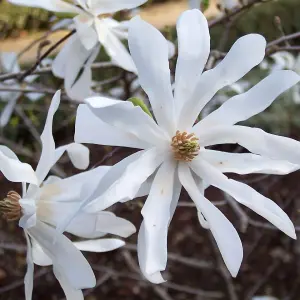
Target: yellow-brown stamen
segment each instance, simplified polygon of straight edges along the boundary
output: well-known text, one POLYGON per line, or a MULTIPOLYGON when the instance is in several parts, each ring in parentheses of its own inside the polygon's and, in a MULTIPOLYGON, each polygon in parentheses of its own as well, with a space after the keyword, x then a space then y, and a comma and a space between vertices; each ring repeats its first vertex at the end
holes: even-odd
POLYGON ((15 221, 20 219, 21 215, 21 207, 18 201, 22 198, 21 197, 18 193, 14 191, 10 191, 9 193, 8 191, 7 197, 0 201, 0 211, 2 214, 4 219, 8 221, 15 221))
POLYGON ((199 154, 200 147, 199 143, 199 139, 194 135, 196 134, 189 134, 185 132, 176 131, 176 135, 172 138, 172 142, 171 144, 174 155, 175 160, 182 161, 190 162, 191 161, 199 154))

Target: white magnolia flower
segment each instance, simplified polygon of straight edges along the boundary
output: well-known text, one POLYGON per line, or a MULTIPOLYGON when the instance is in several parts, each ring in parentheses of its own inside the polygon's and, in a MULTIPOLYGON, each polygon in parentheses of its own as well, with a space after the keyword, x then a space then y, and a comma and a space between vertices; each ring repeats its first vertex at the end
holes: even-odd
POLYGON ((45 0, 41 1, 25 0, 8 0, 12 3, 20 5, 39 7, 56 12, 65 12, 77 14, 73 19, 76 28, 76 32, 66 43, 63 48, 54 61, 53 68, 53 72, 57 76, 65 79, 65 88, 69 97, 75 100, 80 101, 94 93, 91 88, 92 82, 92 77, 91 66, 97 56, 102 45, 114 63, 124 69, 136 73, 136 69, 127 49, 120 40, 127 39, 128 35, 127 30, 128 22, 119 22, 109 17, 113 14, 124 9, 131 9, 140 6, 148 0, 75 0, 71 3, 63 0, 45 0))
MULTIPOLYGON (((277 52, 270 56, 271 60, 272 58, 273 63, 271 63, 266 60, 263 61, 260 65, 261 69, 268 70, 272 72, 285 69, 289 69, 293 70, 299 74, 300 74, 300 54, 296 57, 292 54, 288 52, 284 51, 280 52, 277 52)), ((294 103, 299 104, 300 104, 300 85, 295 85, 292 89, 292 96, 294 103)))
MULTIPOLYGON (((25 278, 25 290, 26 300, 31 299, 33 286, 33 271, 34 267, 33 258, 33 245, 37 243, 42 250, 47 254, 53 263, 55 272, 59 277, 63 278, 61 282, 64 288, 78 290, 84 288, 93 287, 95 284, 95 278, 92 270, 89 264, 81 253, 66 236, 58 234, 53 226, 60 221, 64 214, 66 215, 66 209, 72 209, 73 201, 78 198, 72 197, 72 192, 78 191, 78 175, 60 181, 56 179, 57 183, 43 182, 52 167, 66 151, 75 167, 82 169, 86 169, 89 163, 89 151, 85 146, 74 143, 55 149, 55 143, 52 134, 53 117, 60 103, 60 92, 57 92, 52 100, 43 132, 41 136, 42 148, 41 156, 35 172, 32 169, 29 165, 21 164, 16 156, 12 151, 5 147, 1 146, 0 150, 1 170, 7 179, 14 182, 22 182, 22 196, 13 191, 8 193, 7 197, 1 202, 1 210, 5 218, 9 220, 19 220, 19 226, 23 228, 26 237, 28 249, 27 254, 27 272, 25 278), (27 189, 26 183, 31 183, 27 189)), ((79 236, 95 237, 100 232, 95 229, 91 230, 89 224, 85 224, 85 230, 79 227, 78 220, 75 219, 70 225, 69 231, 79 236)), ((87 221, 86 214, 78 214, 79 218, 87 221)), ((82 175, 81 181, 87 180, 86 175, 82 175)))
POLYGON ((104 209, 119 201, 127 201, 134 198, 143 182, 154 177, 148 198, 142 210, 143 220, 138 239, 138 252, 140 265, 143 273, 150 281, 157 283, 164 282, 160 272, 166 268, 167 258, 167 238, 168 228, 176 207, 182 186, 186 189, 196 205, 201 223, 206 228, 210 229, 218 245, 226 265, 233 276, 237 275, 243 256, 242 244, 236 230, 226 217, 204 196, 203 183, 214 186, 224 191, 246 206, 265 218, 289 236, 296 238, 294 226, 284 211, 275 203, 245 184, 228 178, 224 173, 246 174, 251 173, 286 174, 298 169, 300 162, 300 143, 292 139, 269 134, 258 128, 251 128, 235 124, 263 111, 273 102, 278 95, 299 81, 299 76, 291 71, 282 71, 272 74, 245 93, 233 97, 218 109, 196 124, 195 122, 200 112, 218 90, 237 81, 262 61, 265 53, 266 41, 262 36, 255 34, 246 35, 236 42, 223 60, 213 69, 202 73, 210 52, 210 39, 207 20, 199 10, 190 10, 182 14, 177 24, 179 46, 174 95, 171 87, 167 42, 160 32, 150 25, 136 17, 131 22, 129 32, 129 46, 134 61, 137 67, 140 83, 150 100, 155 120, 143 112, 140 107, 135 107, 129 102, 96 97, 87 99, 87 104, 80 105, 77 112, 75 142, 120 146, 143 149, 114 165, 87 202, 86 210, 92 212, 104 209), (227 153, 206 149, 211 145, 238 143, 252 153, 227 153))
MULTIPOLYGON (((0 100, 7 103, 5 107, 2 111, 0 117, 0 127, 5 127, 9 121, 14 110, 16 104, 22 93, 18 91, 0 91, 0 100)), ((0 52, 0 71, 7 73, 18 73, 21 71, 16 53, 10 52, 0 52)), ((4 88, 21 89, 22 87, 17 81, 12 79, 13 80, 8 80, 0 84, 0 88, 4 88)), ((33 102, 38 100, 43 97, 43 93, 27 93, 26 97, 33 102)), ((25 84, 25 88, 29 88, 31 83, 32 83, 39 77, 36 75, 32 75, 25 78, 24 82, 25 84)))

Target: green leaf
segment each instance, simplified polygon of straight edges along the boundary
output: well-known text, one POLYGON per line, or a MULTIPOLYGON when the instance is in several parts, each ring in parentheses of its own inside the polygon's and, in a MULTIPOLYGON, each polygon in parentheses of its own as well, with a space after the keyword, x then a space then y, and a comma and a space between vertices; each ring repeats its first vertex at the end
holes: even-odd
POLYGON ((207 8, 208 10, 209 4, 209 0, 202 0, 201 6, 203 7, 201 7, 202 9, 200 10, 205 11, 207 8))
POLYGON ((132 102, 134 106, 137 106, 141 107, 142 110, 152 118, 153 118, 153 117, 150 111, 143 101, 143 100, 140 99, 136 97, 131 97, 133 98, 128 99, 128 101, 132 102))

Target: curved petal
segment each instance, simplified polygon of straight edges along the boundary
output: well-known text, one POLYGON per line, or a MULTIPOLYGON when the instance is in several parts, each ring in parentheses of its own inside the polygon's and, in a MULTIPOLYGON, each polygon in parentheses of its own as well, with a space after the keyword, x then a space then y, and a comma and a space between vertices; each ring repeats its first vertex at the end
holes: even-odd
POLYGON ((89 159, 90 153, 89 149, 85 146, 77 143, 71 143, 69 144, 64 146, 58 147, 55 151, 55 162, 57 162, 64 153, 66 150, 67 152, 69 157, 74 166, 78 169, 84 170, 85 169, 89 166, 89 159))
POLYGON ((97 46, 89 50, 87 50, 80 40, 79 38, 74 40, 72 46, 71 51, 67 53, 66 61, 65 66, 64 83, 67 94, 71 99, 81 102, 83 102, 85 98, 93 95, 94 93, 91 87, 92 85, 92 73, 91 66, 97 57, 101 46, 97 46))
POLYGON ((285 212, 274 202, 254 190, 254 189, 247 185, 228 178, 218 170, 202 159, 198 158, 190 164, 194 172, 206 182, 226 192, 242 204, 248 207, 258 214, 265 218, 275 226, 291 237, 296 239, 295 228, 291 221, 285 212))
POLYGON ((114 13, 122 10, 126 10, 135 8, 147 2, 147 0, 120 0, 116 1, 106 0, 90 0, 90 7, 94 14, 96 15, 101 14, 114 13))
POLYGON ((34 171, 30 165, 29 164, 20 162, 14 153, 8 148, 4 146, 1 146, 0 151, 0 170, 3 174, 9 181, 16 182, 24 182, 34 184, 38 184, 38 180, 34 171))
POLYGON ((108 124, 104 122, 96 116, 88 105, 84 104, 79 105, 77 112, 75 128, 75 134, 74 141, 80 143, 87 143, 105 145, 115 146, 119 146, 143 149, 151 147, 149 143, 142 141, 135 136, 108 124))
POLYGON ((89 264, 82 254, 73 244, 68 238, 63 235, 58 234, 55 229, 41 222, 37 222, 36 226, 29 229, 28 232, 40 245, 53 262, 53 266, 59 266, 64 275, 70 283, 72 287, 78 289, 95 287, 96 280, 92 270, 89 264))
POLYGON ((57 202, 75 202, 77 203, 82 201, 82 198, 80 196, 83 186, 87 187, 86 189, 90 191, 86 196, 90 195, 97 186, 105 174, 110 170, 111 166, 99 166, 99 167, 92 169, 88 171, 84 172, 62 179, 51 176, 44 182, 42 187, 40 190, 40 196, 37 202, 38 205, 46 201, 53 205, 57 202))
POLYGON ((168 55, 169 51, 168 43, 160 32, 151 25, 145 22, 138 17, 134 17, 130 22, 129 29, 129 45, 130 51, 138 71, 139 81, 141 86, 148 95, 154 114, 159 125, 171 135, 175 132, 174 107, 174 102, 170 78, 170 73, 168 55))
POLYGON ((1 113, 0 118, 0 127, 2 127, 2 128, 6 126, 10 120, 15 108, 16 104, 18 100, 21 95, 21 93, 11 93, 10 98, 8 102, 5 106, 1 113))
POLYGON ((201 146, 205 147, 207 146, 221 144, 233 144, 237 143, 247 149, 251 152, 266 157, 278 160, 283 160, 300 165, 300 143, 297 141, 286 137, 269 134, 258 128, 253 128, 235 125, 236 126, 223 126, 215 127, 200 134, 200 138, 201 142, 201 146))
POLYGON ((250 153, 231 153, 219 151, 211 150, 202 150, 200 153, 201 157, 207 161, 221 172, 224 173, 249 174, 254 173, 270 174, 283 175, 288 174, 297 170, 300 168, 299 166, 284 160, 276 160, 250 153))
POLYGON ((56 12, 75 13, 79 13, 82 11, 74 5, 71 4, 65 1, 57 0, 44 0, 39 2, 35 0, 8 0, 10 3, 23 6, 36 7, 45 9, 51 11, 56 12))
POLYGON ((115 64, 128 71, 136 73, 137 71, 134 63, 127 49, 123 44, 119 38, 110 28, 105 19, 94 19, 95 26, 98 37, 98 39, 105 49, 107 53, 115 64))
POLYGON ((43 132, 41 135, 42 151, 40 159, 38 165, 36 169, 36 176, 41 184, 45 178, 54 164, 55 162, 55 144, 52 133, 53 121, 53 117, 59 106, 60 102, 60 98, 61 92, 57 91, 54 96, 52 100, 49 108, 48 113, 43 132))
POLYGON ((76 16, 73 20, 75 25, 77 36, 78 34, 81 44, 87 49, 85 50, 90 50, 96 46, 98 42, 98 38, 97 33, 94 27, 94 19, 87 14, 83 14, 76 16))
POLYGON ((214 237, 218 246, 225 263, 232 276, 236 277, 240 267, 243 257, 243 250, 241 241, 237 232, 233 226, 220 210, 218 209, 201 194, 194 180, 188 165, 179 163, 179 178, 181 183, 195 203, 197 207, 201 212, 205 218, 214 237))
MULTIPOLYGON (((96 199, 91 196, 90 199, 95 199, 90 202, 86 208, 86 211, 91 212, 99 211, 105 209, 109 207, 115 203, 125 199, 130 200, 134 198, 139 190, 142 184, 146 181, 149 176, 155 172, 155 171, 164 160, 165 156, 162 152, 156 148, 151 148, 151 149, 143 151, 140 156, 134 161, 128 165, 119 177, 114 177, 115 180, 112 185, 105 189, 102 189, 102 186, 108 185, 105 181, 105 176, 96 190, 93 195, 100 194, 96 199), (101 194, 98 192, 102 190, 101 194)), ((110 176, 110 172, 114 172, 114 165, 106 175, 106 176, 110 176)))
POLYGON ((199 114, 204 107, 212 98, 216 93, 219 90, 226 86, 230 85, 240 79, 263 60, 265 53, 266 41, 261 35, 255 34, 249 34, 238 39, 232 47, 224 59, 213 69, 206 71, 200 76, 192 95, 186 102, 184 107, 181 112, 178 125, 180 126, 179 130, 187 130, 192 127, 199 114))
POLYGON ((33 262, 38 265, 41 266, 48 266, 52 265, 52 261, 49 256, 45 253, 40 245, 32 238, 31 237, 32 243, 32 250, 33 262))
POLYGON ((59 266, 54 266, 53 269, 54 274, 61 286, 64 291, 66 298, 66 300, 84 300, 84 297, 82 292, 80 289, 76 289, 71 285, 66 276, 64 276, 63 271, 60 270, 59 266))
POLYGON ((24 232, 27 244, 27 256, 26 254, 27 269, 26 274, 24 279, 25 291, 25 299, 27 300, 31 300, 32 298, 33 287, 34 273, 34 266, 32 252, 32 248, 30 238, 27 232, 25 230, 24 232))
POLYGON ((155 274, 165 270, 167 262, 167 244, 168 228, 173 215, 173 211, 177 204, 180 192, 174 193, 175 189, 180 191, 181 186, 179 182, 175 182, 175 177, 176 163, 172 161, 165 161, 158 170, 153 182, 149 195, 142 210, 144 229, 145 252, 143 255, 145 261, 140 263, 143 272, 146 278, 151 278, 155 274))
POLYGON ((194 129, 198 132, 204 131, 214 126, 232 125, 245 120, 263 111, 270 106, 279 95, 300 81, 300 76, 296 73, 290 70, 280 71, 274 72, 245 93, 236 96, 226 101, 223 105, 197 124, 194 129))
POLYGON ((112 251, 121 247, 125 245, 125 242, 121 240, 117 239, 109 238, 111 239, 105 239, 89 240, 77 242, 73 242, 74 246, 78 248, 79 250, 83 251, 99 253, 107 252, 112 251))
POLYGON ((169 142, 163 131, 161 129, 150 116, 143 111, 140 106, 134 106, 133 103, 126 101, 113 100, 108 98, 100 97, 96 97, 87 99, 86 101, 92 108, 94 114, 106 123, 117 128, 137 137, 139 139, 149 143, 155 146, 162 146, 162 144, 168 145, 169 142))
POLYGON ((200 2, 197 9, 185 11, 180 17, 177 23, 178 47, 178 56, 175 79, 175 98, 176 112, 178 115, 181 109, 185 104, 185 100, 189 99, 196 85, 198 76, 202 73, 208 58, 210 51, 210 37, 207 20, 200 10, 200 2))

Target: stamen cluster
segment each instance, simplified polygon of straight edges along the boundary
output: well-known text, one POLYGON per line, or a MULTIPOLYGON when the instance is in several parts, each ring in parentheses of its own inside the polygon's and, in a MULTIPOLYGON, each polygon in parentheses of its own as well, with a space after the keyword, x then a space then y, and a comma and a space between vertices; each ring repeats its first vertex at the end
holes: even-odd
POLYGON ((175 160, 182 161, 190 162, 191 161, 199 154, 200 147, 199 143, 199 139, 194 135, 196 134, 189 134, 186 132, 181 132, 177 130, 176 135, 172 138, 172 142, 171 144, 174 155, 175 160))
POLYGON ((21 197, 18 193, 14 191, 10 191, 9 193, 8 191, 7 197, 0 201, 0 211, 2 214, 4 219, 8 221, 15 221, 20 219, 21 215, 21 207, 18 201, 22 198, 21 197))

